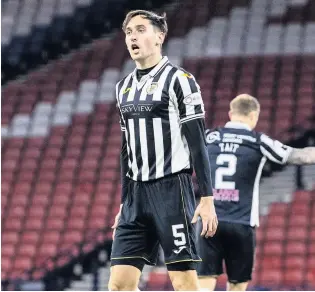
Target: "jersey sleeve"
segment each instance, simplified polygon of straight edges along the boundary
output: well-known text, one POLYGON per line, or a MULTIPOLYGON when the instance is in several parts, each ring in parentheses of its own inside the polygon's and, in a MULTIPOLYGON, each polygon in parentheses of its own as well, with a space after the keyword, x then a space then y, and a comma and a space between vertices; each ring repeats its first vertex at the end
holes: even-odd
POLYGON ((204 118, 205 113, 204 106, 201 94, 200 88, 192 74, 179 70, 176 75, 173 88, 175 95, 175 100, 178 106, 180 121, 182 123, 195 119, 204 118))
POLYGON ((292 148, 280 142, 281 141, 271 139, 270 137, 264 134, 261 134, 260 139, 260 149, 263 155, 273 162, 280 164, 284 164, 286 163, 289 156, 292 151, 292 148))
POLYGON ((126 131, 126 127, 125 124, 121 110, 119 100, 119 83, 117 83, 116 86, 116 105, 118 109, 119 115, 119 121, 121 129, 122 132, 126 131))

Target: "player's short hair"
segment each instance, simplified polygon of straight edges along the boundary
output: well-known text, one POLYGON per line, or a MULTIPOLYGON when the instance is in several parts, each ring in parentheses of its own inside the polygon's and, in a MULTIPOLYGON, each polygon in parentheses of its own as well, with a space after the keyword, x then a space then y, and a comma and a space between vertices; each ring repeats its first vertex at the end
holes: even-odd
POLYGON ((257 99, 254 97, 247 94, 241 94, 234 98, 230 103, 230 110, 234 113, 239 115, 246 116, 255 111, 255 112, 259 112, 260 110, 260 105, 257 99))
POLYGON ((166 20, 166 15, 165 11, 162 15, 158 15, 158 14, 151 11, 143 10, 131 10, 126 16, 122 26, 123 31, 125 32, 127 26, 130 20, 134 17, 139 15, 146 19, 150 21, 152 25, 156 27, 162 32, 166 35, 168 31, 168 28, 166 20))

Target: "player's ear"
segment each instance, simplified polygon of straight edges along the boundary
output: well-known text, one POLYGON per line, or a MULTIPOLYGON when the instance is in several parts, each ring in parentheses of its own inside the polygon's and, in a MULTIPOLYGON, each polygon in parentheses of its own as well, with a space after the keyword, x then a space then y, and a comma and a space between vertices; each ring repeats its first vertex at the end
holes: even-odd
POLYGON ((249 116, 250 114, 250 118, 252 121, 256 121, 258 118, 258 113, 259 112, 254 111, 250 112, 249 116))
POLYGON ((251 122, 252 120, 252 123, 255 119, 255 113, 256 112, 252 111, 248 114, 248 116, 251 122))
POLYGON ((229 118, 231 121, 232 117, 232 113, 231 109, 228 113, 229 118))
POLYGON ((161 45, 164 43, 165 35, 164 33, 160 31, 161 32, 158 32, 157 36, 158 40, 158 44, 161 45))

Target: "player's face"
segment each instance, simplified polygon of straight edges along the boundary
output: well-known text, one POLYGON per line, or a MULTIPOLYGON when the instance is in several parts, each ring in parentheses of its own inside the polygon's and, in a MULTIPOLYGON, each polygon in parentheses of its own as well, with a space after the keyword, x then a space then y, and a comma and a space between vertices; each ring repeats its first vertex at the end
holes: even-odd
POLYGON ((139 15, 132 18, 127 25, 125 32, 125 39, 127 47, 132 59, 136 61, 140 61, 145 59, 155 54, 159 54, 161 45, 163 40, 163 33, 151 24, 150 20, 146 19, 139 15))

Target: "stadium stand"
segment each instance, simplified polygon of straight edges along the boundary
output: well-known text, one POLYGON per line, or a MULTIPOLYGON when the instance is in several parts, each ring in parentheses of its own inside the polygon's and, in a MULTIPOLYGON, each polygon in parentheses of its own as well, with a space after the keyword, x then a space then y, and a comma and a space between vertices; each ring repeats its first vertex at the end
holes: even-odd
MULTIPOLYGON (((120 28, 124 15, 126 10, 138 7, 151 8, 152 1, 135 0, 131 1, 123 0, 65 0, 61 1, 55 0, 11 0, 3 3, 2 26, 2 36, 1 40, 2 50, 2 81, 6 82, 17 77, 20 74, 24 74, 53 58, 57 58, 64 54, 85 44, 90 43, 92 39, 98 38, 104 34, 112 33, 114 28, 120 28)), ((159 1, 160 6, 166 1, 159 1)))
MULTIPOLYGON (((94 41, 28 74, 22 79, 12 81, 2 88, 2 170, 1 203, 2 239, 1 257, 2 283, 14 286, 17 280, 41 279, 93 250, 111 238, 110 227, 119 207, 121 190, 119 169, 120 131, 113 95, 115 83, 134 67, 124 47, 124 37, 120 32, 94 41)), ((172 61, 194 74, 202 89, 209 127, 226 123, 229 101, 238 93, 247 92, 258 97, 262 105, 261 118, 258 129, 286 142, 297 140, 303 130, 315 129, 315 7, 313 1, 299 0, 209 1, 183 1, 182 6, 168 5, 170 30, 165 52, 172 61)), ((271 289, 315 288, 315 232, 315 191, 310 191, 314 186, 315 169, 304 168, 305 191, 294 192, 294 169, 289 167, 266 178, 261 188, 262 223, 257 232, 257 266, 252 286, 271 289)), ((24 40, 36 43, 35 57, 43 50, 44 38, 48 31, 70 32, 64 26, 69 20, 59 21, 59 14, 79 23, 92 4, 99 8, 99 1, 69 1, 63 6, 54 1, 25 1, 9 0, 4 5, 5 24, 3 45, 10 46, 5 50, 16 57, 25 54, 24 40), (33 23, 32 12, 37 15, 33 23), (15 25, 14 18, 21 20, 15 25)), ((171 285, 163 267, 146 270, 141 286, 148 290, 169 290, 171 285)), ((89 272, 78 279, 60 286, 69 290, 93 287, 93 276, 89 272)), ((105 290, 109 271, 105 263, 98 271, 101 279, 99 287, 105 290)), ((55 41, 60 46, 60 39, 55 41)))

